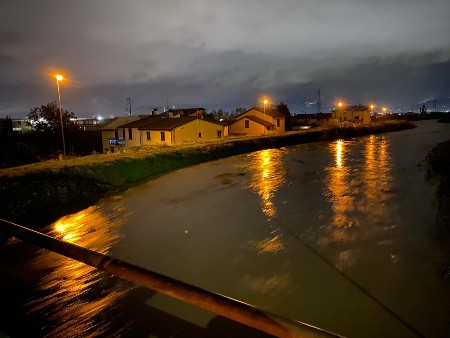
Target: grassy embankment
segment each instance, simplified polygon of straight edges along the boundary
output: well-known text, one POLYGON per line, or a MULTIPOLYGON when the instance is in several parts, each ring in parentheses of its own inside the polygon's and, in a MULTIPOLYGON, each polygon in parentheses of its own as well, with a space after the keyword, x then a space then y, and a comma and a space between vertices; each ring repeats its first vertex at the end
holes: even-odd
POLYGON ((125 153, 102 154, 73 158, 62 161, 49 161, 0 170, 0 217, 30 226, 52 220, 63 212, 73 211, 91 202, 101 194, 179 168, 212 160, 263 149, 279 147, 322 140, 328 140, 386 132, 406 129, 416 127, 413 123, 405 121, 388 121, 366 125, 358 125, 344 124, 331 126, 324 128, 298 132, 289 132, 281 135, 249 138, 229 139, 224 140, 174 146, 158 146, 127 149, 125 153))

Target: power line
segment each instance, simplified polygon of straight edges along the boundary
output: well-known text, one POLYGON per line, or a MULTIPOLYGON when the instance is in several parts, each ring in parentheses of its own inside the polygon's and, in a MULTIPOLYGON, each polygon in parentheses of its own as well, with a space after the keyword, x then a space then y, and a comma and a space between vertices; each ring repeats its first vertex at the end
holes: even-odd
POLYGON ((286 227, 278 220, 274 220, 278 225, 296 239, 323 262, 334 270, 350 283, 352 285, 362 292, 365 295, 393 317, 418 337, 425 337, 420 332, 386 305, 380 300, 373 295, 365 288, 353 279, 343 271, 338 268, 324 256, 309 244, 299 235, 295 233, 286 227))

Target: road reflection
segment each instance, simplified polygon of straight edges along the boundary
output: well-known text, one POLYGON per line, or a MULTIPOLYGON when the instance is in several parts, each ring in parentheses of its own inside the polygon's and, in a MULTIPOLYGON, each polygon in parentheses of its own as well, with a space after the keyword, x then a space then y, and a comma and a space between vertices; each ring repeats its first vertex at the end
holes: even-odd
POLYGON ((346 140, 340 140, 330 143, 329 150, 333 154, 334 162, 326 169, 327 175, 324 192, 326 199, 331 205, 331 216, 328 223, 321 228, 321 233, 318 244, 325 247, 334 244, 342 245, 342 250, 338 253, 336 258, 338 267, 343 268, 353 265, 357 258, 357 250, 349 245, 358 241, 376 240, 383 230, 382 226, 390 216, 385 202, 390 198, 391 182, 389 144, 384 137, 371 136, 366 139, 363 149, 359 149, 359 143, 346 140))
MULTIPOLYGON (((84 336, 97 336, 107 330, 109 323, 102 320, 103 312, 114 307, 128 290, 113 278, 87 265, 46 250, 42 250, 31 263, 49 272, 40 280, 39 287, 47 296, 31 301, 27 307, 33 312, 44 313, 45 317, 59 324, 50 332, 49 336, 77 336, 82 332, 84 336)), ((115 214, 108 212, 109 216, 105 216, 99 207, 93 206, 74 214, 63 217, 49 227, 45 232, 52 237, 65 241, 105 254, 118 239, 118 229, 127 219, 124 209, 119 198, 114 205, 115 214)))

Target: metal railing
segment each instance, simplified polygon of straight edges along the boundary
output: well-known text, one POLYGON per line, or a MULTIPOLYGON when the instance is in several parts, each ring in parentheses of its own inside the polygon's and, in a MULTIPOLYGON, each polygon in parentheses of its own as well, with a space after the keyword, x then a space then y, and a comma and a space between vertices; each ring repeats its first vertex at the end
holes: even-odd
POLYGON ((85 248, 53 238, 39 232, 5 220, 0 219, 1 229, 6 231, 8 235, 30 242, 35 245, 73 259, 134 283, 195 306, 277 337, 342 337, 335 334, 310 325, 261 310, 253 306, 231 298, 215 293, 197 287, 169 277, 85 248))

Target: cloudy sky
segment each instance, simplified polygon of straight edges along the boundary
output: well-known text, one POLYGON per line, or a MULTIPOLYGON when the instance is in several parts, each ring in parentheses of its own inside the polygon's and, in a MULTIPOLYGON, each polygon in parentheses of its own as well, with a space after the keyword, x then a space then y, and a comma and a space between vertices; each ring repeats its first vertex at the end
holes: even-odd
POLYGON ((173 106, 182 108, 203 106, 209 110, 221 108, 228 109, 256 106, 265 95, 275 104, 282 101, 288 104, 293 113, 316 112, 317 90, 321 91, 322 111, 327 112, 339 98, 348 104, 371 103, 392 108, 417 109, 419 103, 437 98, 439 105, 450 106, 450 0, 217 0, 75 0, 0 0, 0 116, 24 117, 30 109, 57 100, 56 80, 50 77, 60 71, 66 78, 61 84, 62 106, 79 116, 102 115, 122 115, 128 110, 126 98, 131 98, 132 113, 149 113, 154 107, 173 106))

